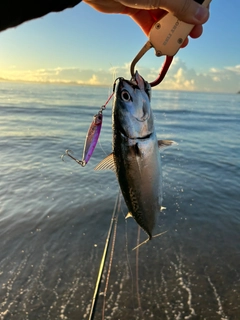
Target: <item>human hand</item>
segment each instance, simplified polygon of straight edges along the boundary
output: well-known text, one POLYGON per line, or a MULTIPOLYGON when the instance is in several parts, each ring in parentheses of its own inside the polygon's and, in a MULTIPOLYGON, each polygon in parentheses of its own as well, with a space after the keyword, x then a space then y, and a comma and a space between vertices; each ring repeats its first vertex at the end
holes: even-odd
MULTIPOLYGON (((146 35, 148 35, 153 24, 161 18, 168 12, 170 12, 175 15, 178 19, 195 25, 190 34, 191 38, 197 38, 201 36, 203 30, 202 25, 204 23, 208 20, 209 14, 208 9, 199 4, 193 0, 82 0, 97 10, 101 12, 108 13, 119 13, 129 15, 141 28, 146 35)), ((183 47, 187 45, 189 39, 186 39, 182 46, 183 47)))

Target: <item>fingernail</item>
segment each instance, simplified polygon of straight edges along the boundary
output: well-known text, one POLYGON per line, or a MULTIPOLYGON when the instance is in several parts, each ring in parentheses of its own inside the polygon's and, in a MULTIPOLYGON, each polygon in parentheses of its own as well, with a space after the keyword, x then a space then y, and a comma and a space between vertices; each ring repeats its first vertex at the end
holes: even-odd
POLYGON ((208 9, 202 6, 199 6, 199 7, 195 13, 195 18, 200 22, 205 22, 209 14, 209 13, 208 9))
POLYGON ((205 1, 203 0, 193 0, 196 2, 200 4, 201 4, 205 1))

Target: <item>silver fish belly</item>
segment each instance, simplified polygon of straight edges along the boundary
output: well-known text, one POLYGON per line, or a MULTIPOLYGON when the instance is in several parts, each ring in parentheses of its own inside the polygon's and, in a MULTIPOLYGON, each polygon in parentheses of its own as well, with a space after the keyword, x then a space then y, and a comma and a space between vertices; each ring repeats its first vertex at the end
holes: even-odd
POLYGON ((126 140, 122 137, 121 142, 117 139, 115 140, 114 147, 114 159, 116 166, 116 172, 121 190, 130 214, 148 235, 150 240, 152 237, 152 232, 155 225, 156 217, 160 210, 162 202, 162 178, 160 155, 156 136, 154 133, 150 138, 141 141, 136 139, 136 141, 126 140))

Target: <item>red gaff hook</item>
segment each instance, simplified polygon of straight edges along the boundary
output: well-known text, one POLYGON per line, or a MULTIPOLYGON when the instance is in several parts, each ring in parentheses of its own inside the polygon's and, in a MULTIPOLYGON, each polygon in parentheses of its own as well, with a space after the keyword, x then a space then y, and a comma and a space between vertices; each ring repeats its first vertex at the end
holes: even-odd
MULTIPOLYGON (((157 79, 150 83, 151 87, 153 87, 161 83, 165 76, 172 62, 173 58, 173 56, 166 55, 166 57, 161 70, 160 71, 159 75, 157 78, 157 79)), ((137 63, 142 57, 149 49, 153 48, 152 44, 148 41, 146 43, 133 60, 130 66, 130 72, 132 77, 134 77, 135 71, 136 70, 134 70, 137 63)))
POLYGON ((165 60, 161 69, 158 77, 154 81, 150 83, 150 86, 153 87, 161 83, 165 76, 172 62, 173 58, 173 56, 166 56, 165 60))

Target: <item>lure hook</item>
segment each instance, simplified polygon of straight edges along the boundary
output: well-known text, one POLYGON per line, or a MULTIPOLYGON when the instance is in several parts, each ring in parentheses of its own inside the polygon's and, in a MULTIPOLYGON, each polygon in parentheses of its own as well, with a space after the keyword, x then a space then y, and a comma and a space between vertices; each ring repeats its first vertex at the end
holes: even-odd
POLYGON ((61 157, 62 161, 64 161, 64 157, 67 156, 71 158, 75 161, 80 165, 83 167, 87 164, 86 163, 84 160, 79 160, 75 158, 75 157, 70 154, 72 153, 73 155, 73 152, 71 150, 67 149, 63 155, 61 157))

